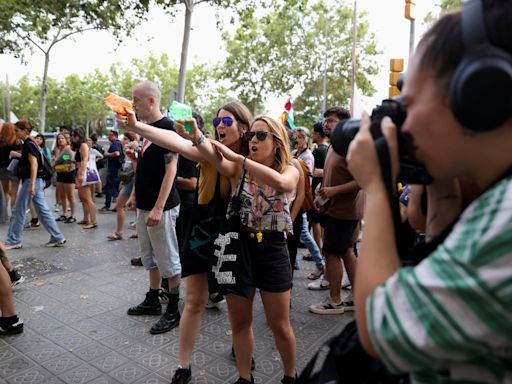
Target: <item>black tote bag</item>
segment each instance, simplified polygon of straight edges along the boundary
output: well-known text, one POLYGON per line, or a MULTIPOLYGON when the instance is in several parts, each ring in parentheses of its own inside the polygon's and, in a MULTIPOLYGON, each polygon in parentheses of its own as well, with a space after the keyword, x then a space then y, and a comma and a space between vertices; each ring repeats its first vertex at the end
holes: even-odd
POLYGON ((245 179, 245 171, 244 171, 237 194, 231 197, 231 203, 233 210, 233 215, 225 221, 217 237, 214 242, 214 251, 213 256, 209 259, 208 276, 208 282, 209 290, 212 294, 216 292, 225 295, 231 293, 248 298, 252 282, 251 263, 247 240, 247 234, 240 220, 241 197, 241 193, 245 179))
POLYGON ((223 199, 220 194, 220 175, 217 174, 214 196, 208 204, 198 204, 198 189, 196 188, 194 204, 191 213, 191 217, 189 225, 185 230, 185 238, 183 242, 181 253, 182 257, 193 263, 194 261, 199 259, 206 263, 208 259, 213 253, 213 241, 216 239, 222 224, 226 219, 227 200, 223 199))

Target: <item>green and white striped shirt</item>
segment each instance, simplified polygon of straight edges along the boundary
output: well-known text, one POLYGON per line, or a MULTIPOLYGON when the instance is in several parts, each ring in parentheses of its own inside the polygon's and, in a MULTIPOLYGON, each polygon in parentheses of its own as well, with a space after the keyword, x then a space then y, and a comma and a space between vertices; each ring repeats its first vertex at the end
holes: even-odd
POLYGON ((375 289, 366 302, 367 324, 371 340, 380 358, 392 372, 410 372, 413 383, 512 383, 512 177, 507 177, 483 194, 466 209, 448 237, 431 255, 416 267, 401 269, 380 286, 375 289))

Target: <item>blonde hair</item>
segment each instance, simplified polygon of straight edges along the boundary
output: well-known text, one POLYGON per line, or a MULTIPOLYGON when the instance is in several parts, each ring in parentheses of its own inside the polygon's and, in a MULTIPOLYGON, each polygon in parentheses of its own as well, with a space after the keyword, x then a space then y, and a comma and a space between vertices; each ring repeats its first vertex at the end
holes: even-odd
POLYGON ((290 149, 290 144, 287 132, 285 128, 281 123, 270 117, 261 115, 256 117, 251 124, 251 128, 256 122, 260 121, 266 124, 269 128, 274 140, 276 147, 276 151, 274 163, 274 167, 273 168, 279 172, 283 172, 286 166, 290 165, 292 160, 290 149))

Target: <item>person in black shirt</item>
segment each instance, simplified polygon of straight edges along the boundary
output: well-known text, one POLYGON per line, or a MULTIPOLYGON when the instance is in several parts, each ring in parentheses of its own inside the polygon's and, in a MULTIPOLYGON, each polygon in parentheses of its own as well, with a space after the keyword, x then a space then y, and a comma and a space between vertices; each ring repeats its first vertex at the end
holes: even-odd
MULTIPOLYGON (((158 295, 161 282, 161 278, 168 279, 169 293, 169 302, 165 313, 161 316, 160 320, 151 327, 150 334, 164 333, 179 325, 180 315, 178 308, 179 294, 179 286, 181 278, 181 267, 178 248, 178 242, 175 229, 180 207, 180 198, 176 188, 176 175, 178 158, 177 154, 159 146, 144 138, 137 162, 135 178, 135 185, 130 198, 125 205, 129 208, 137 207, 137 221, 136 225, 140 248, 142 263, 149 272, 149 282, 150 288, 145 300, 138 305, 128 309, 128 315, 157 315, 161 313, 161 306, 158 295)), ((153 82, 145 81, 134 86, 132 91, 134 108, 138 116, 152 126, 168 130, 173 130, 173 122, 163 115, 159 110, 161 94, 158 88, 153 82)))
POLYGON ((105 205, 98 211, 103 212, 107 212, 111 210, 110 206, 113 198, 117 198, 119 190, 119 184, 120 182, 118 173, 123 161, 121 158, 122 149, 122 145, 118 137, 118 132, 114 130, 109 131, 108 138, 111 144, 107 151, 103 154, 107 161, 107 167, 106 184, 104 188, 105 198, 105 205))
MULTIPOLYGON (((318 146, 312 151, 315 162, 312 181, 313 198, 315 197, 316 189, 322 182, 323 178, 323 170, 328 147, 328 139, 325 133, 321 122, 317 122, 314 126, 312 136, 313 143, 318 146)), ((313 232, 313 237, 320 248, 322 244, 322 230, 320 224, 320 217, 315 209, 308 211, 308 221, 310 222, 313 232)))
POLYGON ((15 127, 16 133, 19 139, 23 140, 22 153, 18 166, 17 173, 22 182, 22 186, 18 195, 12 214, 5 244, 7 249, 18 249, 22 247, 23 226, 28 205, 32 202, 42 225, 50 234, 50 241, 44 245, 50 247, 59 247, 64 245, 66 241, 57 224, 48 206, 44 196, 44 182, 40 175, 42 171, 42 155, 39 150, 37 145, 30 136, 32 125, 29 121, 23 120, 16 122, 15 127))

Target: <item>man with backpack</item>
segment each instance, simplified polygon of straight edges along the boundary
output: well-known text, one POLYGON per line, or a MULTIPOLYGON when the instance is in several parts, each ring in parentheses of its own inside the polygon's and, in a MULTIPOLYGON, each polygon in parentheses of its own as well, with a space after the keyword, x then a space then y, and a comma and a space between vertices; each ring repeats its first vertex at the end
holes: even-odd
POLYGON ((108 138, 111 144, 107 151, 104 155, 107 159, 107 167, 106 184, 104 188, 105 198, 105 205, 98 211, 103 212, 107 212, 111 211, 111 203, 113 198, 117 198, 119 189, 119 184, 120 182, 118 174, 119 170, 123 163, 124 157, 121 141, 118 138, 118 132, 115 130, 109 130, 108 138))

